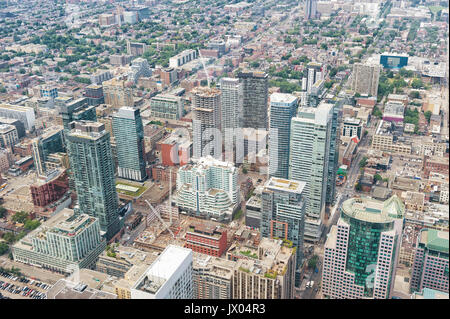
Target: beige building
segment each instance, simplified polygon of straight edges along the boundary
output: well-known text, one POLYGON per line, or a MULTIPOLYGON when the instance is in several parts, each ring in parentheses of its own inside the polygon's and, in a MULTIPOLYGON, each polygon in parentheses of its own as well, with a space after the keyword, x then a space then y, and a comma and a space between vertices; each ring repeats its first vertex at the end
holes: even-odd
POLYGON ((114 78, 110 80, 103 82, 103 89, 105 104, 111 105, 115 108, 119 108, 125 106, 134 106, 133 92, 133 88, 126 86, 126 81, 117 79, 118 78, 114 78))
POLYGON ((233 281, 233 299, 292 299, 294 296, 294 284, 296 260, 296 248, 290 248, 288 243, 285 243, 281 240, 263 238, 260 244, 256 250, 246 247, 242 247, 241 254, 248 258, 239 258, 234 272, 233 281))
POLYGON ((0 147, 6 148, 9 147, 13 147, 19 140, 17 131, 15 127, 15 126, 7 124, 0 124, 0 147))
POLYGON ((377 134, 373 136, 372 141, 372 148, 376 150, 381 150, 383 151, 403 154, 411 154, 411 145, 409 145, 401 143, 394 143, 393 140, 393 136, 389 134, 377 134))
POLYGON ((114 290, 116 294, 118 299, 131 299, 131 288, 147 269, 150 266, 142 264, 143 265, 135 265, 130 268, 125 274, 124 278, 118 279, 114 284, 114 290))
POLYGON ((194 253, 193 273, 194 287, 194 299, 232 299, 232 279, 237 263, 233 261, 198 253, 194 253))
POLYGON ((376 132, 373 136, 372 141, 372 145, 371 145, 373 149, 388 152, 404 154, 411 154, 411 149, 412 149, 411 145, 405 144, 398 141, 394 141, 394 136, 389 132, 389 128, 391 124, 382 120, 379 124, 377 128, 376 132))
POLYGON ((420 211, 421 213, 424 209, 425 201, 425 195, 424 193, 407 191, 403 195, 405 196, 402 196, 404 200, 405 204, 407 210, 420 211))
POLYGON ((373 65, 367 64, 357 63, 353 65, 352 82, 352 90, 356 93, 363 95, 373 96, 377 96, 378 85, 381 66, 379 65, 373 65))
POLYGON ((144 265, 147 267, 155 260, 159 253, 155 251, 150 252, 146 251, 146 252, 130 247, 120 245, 112 244, 112 251, 105 251, 100 255, 96 265, 97 271, 120 278, 124 278, 129 270, 134 266, 139 266, 144 265))
POLYGON ((0 172, 4 172, 9 169, 10 165, 11 152, 8 149, 0 148, 0 172))

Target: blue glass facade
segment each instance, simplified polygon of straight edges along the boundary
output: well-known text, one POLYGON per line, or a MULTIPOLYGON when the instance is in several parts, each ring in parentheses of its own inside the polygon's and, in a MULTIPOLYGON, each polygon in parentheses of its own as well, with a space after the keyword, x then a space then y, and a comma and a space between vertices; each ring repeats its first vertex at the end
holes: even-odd
POLYGON ((408 57, 406 56, 385 55, 384 55, 380 55, 380 63, 384 68, 393 69, 399 69, 408 65, 408 57))

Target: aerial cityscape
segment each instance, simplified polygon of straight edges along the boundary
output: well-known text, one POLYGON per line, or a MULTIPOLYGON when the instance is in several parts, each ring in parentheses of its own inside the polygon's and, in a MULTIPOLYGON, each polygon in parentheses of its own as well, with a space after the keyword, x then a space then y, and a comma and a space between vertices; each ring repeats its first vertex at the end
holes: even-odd
POLYGON ((225 309, 195 307, 195 299, 258 300, 248 308, 231 305, 225 312, 261 314, 268 310, 267 299, 449 299, 449 3, 443 0, 0 0, 0 299, 88 299, 187 299, 185 313, 218 314, 225 309))

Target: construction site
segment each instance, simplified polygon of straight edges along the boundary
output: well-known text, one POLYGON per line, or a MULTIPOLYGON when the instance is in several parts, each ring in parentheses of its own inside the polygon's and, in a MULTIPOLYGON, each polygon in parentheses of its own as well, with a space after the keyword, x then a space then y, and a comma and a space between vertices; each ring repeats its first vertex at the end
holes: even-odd
POLYGON ((242 232, 242 228, 247 226, 241 225, 238 221, 234 221, 229 224, 222 224, 218 222, 208 221, 179 213, 177 207, 170 207, 167 201, 155 208, 147 201, 149 208, 146 212, 146 228, 133 240, 133 246, 137 248, 150 251, 157 250, 162 251, 170 244, 184 246, 186 241, 185 237, 190 228, 195 225, 206 225, 213 228, 219 226, 227 229, 227 250, 235 239, 236 235, 242 232))

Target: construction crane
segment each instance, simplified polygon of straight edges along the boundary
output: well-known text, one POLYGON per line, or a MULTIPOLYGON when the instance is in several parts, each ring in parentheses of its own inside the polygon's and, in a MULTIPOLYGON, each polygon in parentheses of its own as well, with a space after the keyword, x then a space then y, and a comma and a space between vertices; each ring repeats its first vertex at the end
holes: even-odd
POLYGON ((145 200, 145 201, 149 207, 150 207, 153 212, 157 217, 162 224, 163 224, 164 228, 168 230, 174 239, 176 239, 176 237, 167 225, 162 219, 160 215, 157 211, 157 210, 153 208, 153 206, 147 201, 149 200, 145 200))
POLYGON ((198 51, 200 59, 201 62, 204 70, 204 72, 206 76, 208 88, 210 88, 210 81, 206 66, 202 55, 200 49, 198 49, 198 51))

